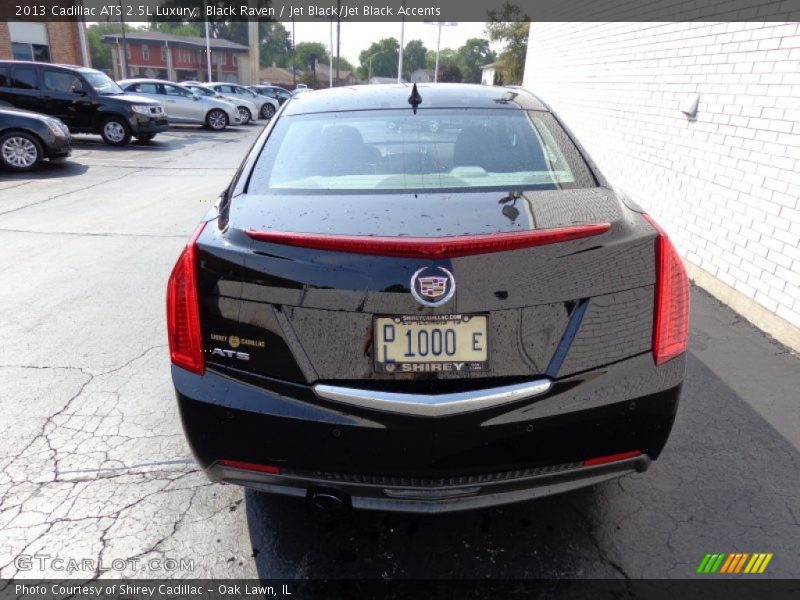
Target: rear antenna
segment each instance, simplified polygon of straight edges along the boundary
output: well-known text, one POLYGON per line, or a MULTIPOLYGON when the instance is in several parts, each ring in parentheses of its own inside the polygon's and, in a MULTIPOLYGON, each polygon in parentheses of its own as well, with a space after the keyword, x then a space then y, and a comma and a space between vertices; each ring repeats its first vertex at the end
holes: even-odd
POLYGON ((422 102, 422 98, 418 91, 416 82, 415 84, 414 82, 411 93, 408 98, 408 102, 412 107, 413 113, 416 114, 417 108, 422 102))

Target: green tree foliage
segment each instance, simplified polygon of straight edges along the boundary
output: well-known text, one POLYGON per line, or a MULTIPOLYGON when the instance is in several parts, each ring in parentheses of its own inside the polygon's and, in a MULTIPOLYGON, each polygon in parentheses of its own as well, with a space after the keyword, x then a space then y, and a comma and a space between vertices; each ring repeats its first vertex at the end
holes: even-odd
POLYGON ((440 60, 440 66, 438 76, 438 82, 446 82, 461 83, 463 78, 461 71, 456 63, 452 62, 451 63, 441 64, 441 57, 440 60))
POLYGON ((421 40, 411 40, 405 45, 404 54, 403 75, 407 80, 411 73, 417 69, 426 68, 426 58, 427 50, 421 40))
POLYGON ((372 69, 371 76, 378 77, 396 77, 399 57, 399 43, 394 37, 386 38, 374 43, 368 48, 360 53, 359 58, 360 65, 358 69, 358 76, 363 80, 370 78, 370 59, 372 63, 372 69))
POLYGON ((312 56, 316 56, 317 62, 322 63, 329 64, 330 58, 325 44, 317 42, 302 42, 295 45, 295 64, 298 69, 311 69, 312 56))
POLYGON ((199 23, 193 23, 173 21, 164 21, 158 22, 154 21, 150 23, 150 30, 174 35, 187 36, 204 36, 205 34, 203 25, 199 23))
POLYGON ((530 22, 529 17, 517 6, 507 1, 500 10, 488 11, 489 21, 485 27, 491 41, 504 41, 506 46, 498 58, 503 67, 503 80, 508 85, 520 84, 522 80, 527 49, 527 45, 530 22))
POLYGON ((278 66, 285 67, 290 64, 292 43, 290 34, 284 26, 279 22, 261 22, 259 25, 260 47, 260 64, 263 68, 272 66, 273 62, 278 66))
MULTIPOLYGON (((457 51, 448 48, 444 48, 440 50, 439 66, 449 63, 455 63, 457 60, 457 51)), ((435 67, 435 62, 436 54, 435 50, 429 50, 426 55, 426 68, 433 70, 435 67)))
MULTIPOLYGON (((122 25, 118 22, 103 22, 101 23, 95 23, 87 27, 87 38, 90 53, 91 63, 94 68, 101 70, 111 70, 112 66, 111 45, 102 42, 102 36, 108 34, 122 33, 122 25)), ((133 30, 126 23, 125 28, 125 32, 133 30)))
POLYGON ((471 38, 462 46, 458 49, 456 63, 460 70, 463 77, 463 82, 468 83, 480 83, 481 79, 481 66, 495 62, 496 58, 495 53, 491 51, 488 40, 477 38, 471 38))
MULTIPOLYGON (((344 57, 340 57, 339 62, 341 71, 350 70, 348 71, 353 71, 354 69, 353 65, 344 57)), ((332 68, 335 70, 337 66, 337 58, 334 57, 332 60, 332 68)))

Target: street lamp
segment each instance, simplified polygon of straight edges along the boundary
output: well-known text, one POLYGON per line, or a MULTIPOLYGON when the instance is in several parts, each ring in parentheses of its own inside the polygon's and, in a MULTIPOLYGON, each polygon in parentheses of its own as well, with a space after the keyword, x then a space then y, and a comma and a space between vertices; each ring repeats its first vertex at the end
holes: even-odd
POLYGON ((441 22, 425 21, 426 24, 433 25, 437 25, 438 27, 437 44, 436 51, 434 79, 434 83, 438 82, 439 58, 440 52, 440 48, 441 34, 442 26, 456 26, 459 24, 456 22, 441 22))

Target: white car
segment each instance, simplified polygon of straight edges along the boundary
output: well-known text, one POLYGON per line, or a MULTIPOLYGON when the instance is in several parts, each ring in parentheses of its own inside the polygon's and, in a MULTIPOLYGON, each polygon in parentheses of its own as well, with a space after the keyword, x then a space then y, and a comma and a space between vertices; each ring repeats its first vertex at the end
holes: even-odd
POLYGON ((215 98, 227 101, 234 105, 239 113, 242 125, 248 124, 251 121, 257 120, 259 115, 259 107, 253 102, 244 98, 232 96, 226 96, 210 88, 203 85, 202 82, 194 81, 185 81, 180 84, 203 96, 215 98))
POLYGON ((234 83, 217 82, 203 83, 203 85, 220 93, 224 96, 247 99, 255 103, 258 109, 260 118, 271 119, 280 106, 277 100, 260 95, 245 87, 234 83))
POLYGON ((202 96, 181 85, 158 79, 128 79, 117 82, 121 88, 127 92, 158 100, 162 105, 171 123, 195 123, 204 125, 216 131, 224 130, 229 124, 240 124, 240 116, 236 107, 228 101, 215 98, 202 96))

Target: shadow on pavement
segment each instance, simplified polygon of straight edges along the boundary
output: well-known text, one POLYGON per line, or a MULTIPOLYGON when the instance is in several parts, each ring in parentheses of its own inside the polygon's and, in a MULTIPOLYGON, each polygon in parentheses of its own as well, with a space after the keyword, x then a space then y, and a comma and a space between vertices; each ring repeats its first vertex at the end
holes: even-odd
POLYGON ((172 127, 169 131, 157 134, 150 142, 143 142, 133 138, 127 146, 118 147, 106 144, 99 135, 75 135, 72 139, 73 150, 90 150, 109 154, 119 154, 123 155, 131 150, 150 152, 170 151, 183 148, 198 142, 213 140, 218 141, 223 136, 231 136, 232 141, 242 128, 229 128, 224 131, 216 132, 197 126, 183 126, 181 127, 172 127))
POLYGON ((86 172, 89 167, 75 158, 67 158, 67 159, 54 161, 46 160, 42 163, 40 168, 32 172, 23 173, 8 171, 0 169, 0 180, 7 181, 24 181, 36 179, 62 178, 80 175, 86 172))
POLYGON ((797 578, 800 572, 795 550, 800 546, 799 510, 796 499, 800 496, 800 453, 706 367, 690 355, 684 392, 673 434, 661 458, 646 472, 576 492, 493 509, 433 516, 355 511, 323 512, 300 500, 246 491, 246 510, 253 552, 260 578, 690 578, 706 552, 774 552, 768 575, 797 578))

